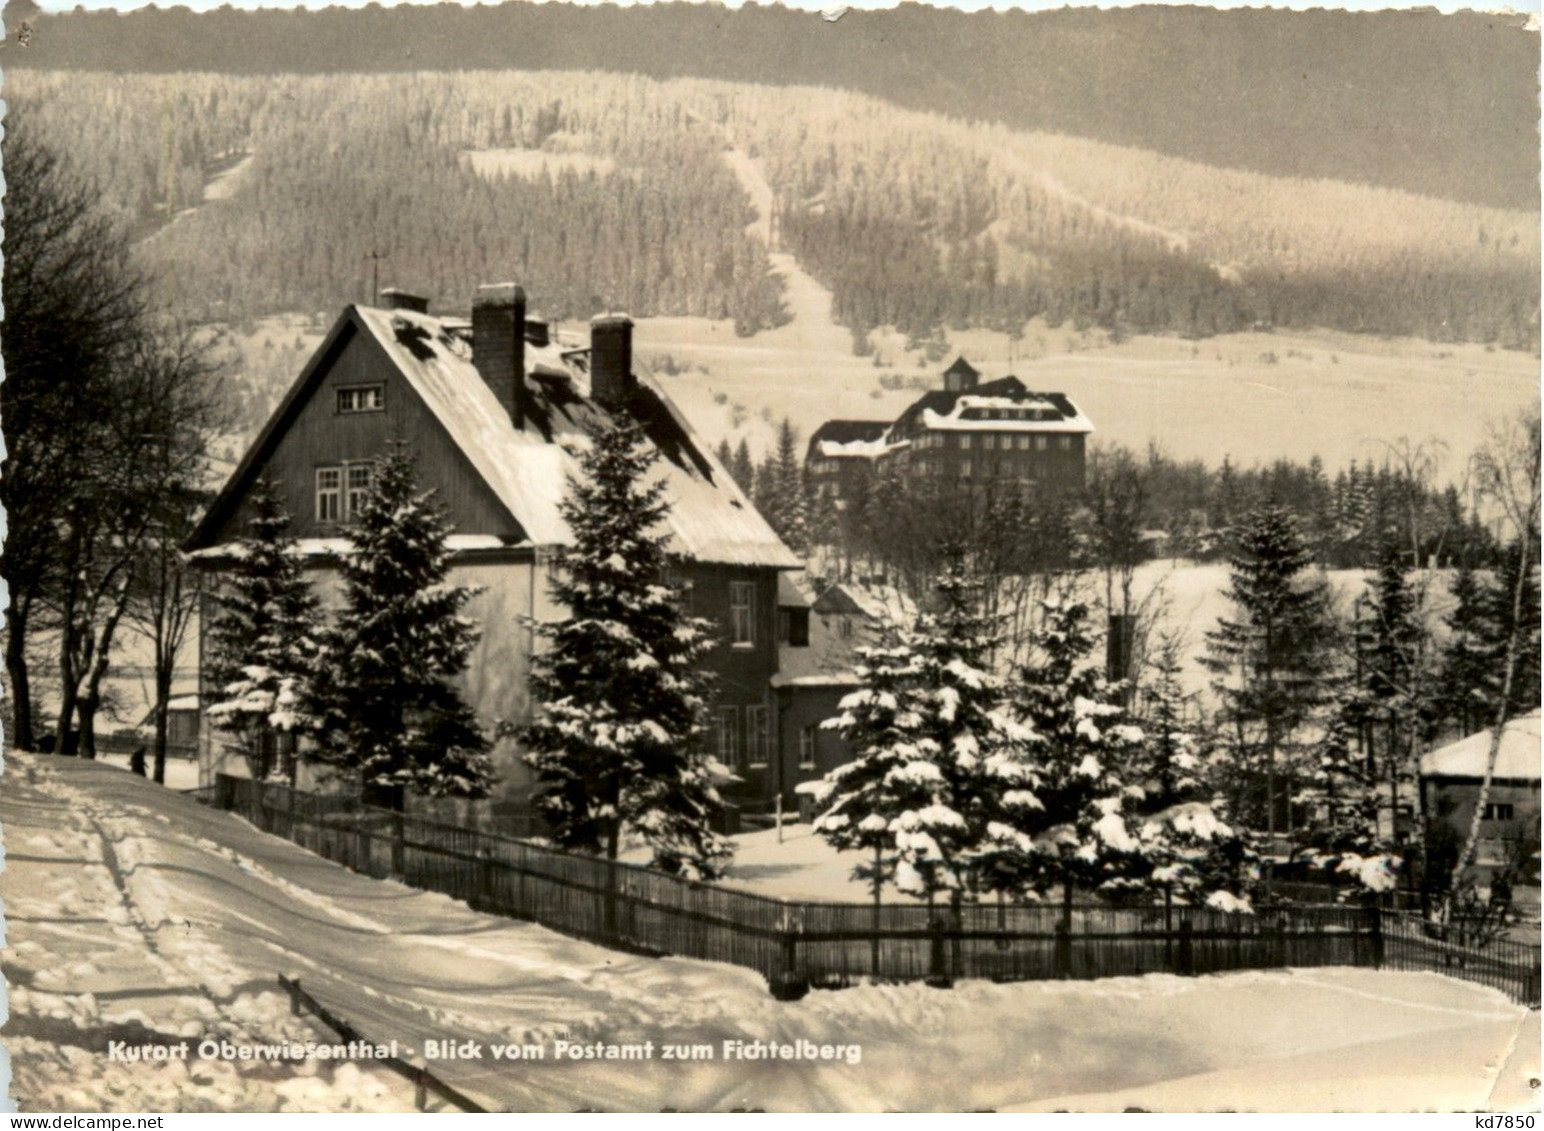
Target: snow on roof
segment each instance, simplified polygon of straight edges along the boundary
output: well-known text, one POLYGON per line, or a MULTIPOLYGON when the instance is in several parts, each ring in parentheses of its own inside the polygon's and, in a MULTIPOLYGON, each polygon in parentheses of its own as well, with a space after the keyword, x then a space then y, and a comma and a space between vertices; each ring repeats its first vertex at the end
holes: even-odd
POLYGON ((774 688, 786 688, 848 687, 861 685, 861 680, 856 673, 848 671, 812 674, 800 676, 787 676, 780 673, 772 676, 770 682, 774 688))
MULTIPOLYGON (((1494 776, 1501 779, 1540 781, 1541 730, 1539 710, 1508 721, 1503 733, 1494 776)), ((1420 767, 1422 777, 1472 778, 1478 780, 1484 777, 1493 732, 1488 729, 1430 752, 1422 757, 1420 767)))
MULTIPOLYGON (((432 315, 359 307, 360 320, 383 347, 536 545, 566 544, 571 536, 558 510, 569 476, 578 475, 578 462, 566 449, 587 449, 591 430, 608 416, 606 411, 589 399, 588 349, 566 334, 544 345, 526 343, 525 425, 518 430, 473 365, 467 344, 432 315)), ((648 373, 637 374, 638 394, 631 409, 663 457, 656 465, 665 480, 671 507, 667 522, 671 550, 701 561, 795 569, 802 563, 780 540, 648 373)))
POLYGON ((856 583, 839 583, 830 586, 821 593, 814 606, 816 613, 826 615, 854 615, 867 617, 880 622, 892 621, 903 622, 910 620, 916 613, 914 603, 898 590, 886 587, 877 587, 856 583))
POLYGON ((1029 391, 1017 377, 1006 376, 964 391, 932 390, 922 396, 901 414, 890 433, 893 438, 905 435, 917 423, 929 429, 956 431, 1013 431, 1049 433, 1089 433, 1094 430, 1091 421, 1063 394, 1058 392, 1042 393, 1029 391), (1002 410, 1013 411, 1034 410, 1041 419, 966 419, 963 414, 968 411, 988 414, 1002 410))
POLYGON ((816 598, 806 570, 780 571, 778 579, 777 603, 779 607, 790 608, 808 608, 814 606, 816 598))
MULTIPOLYGON (((445 538, 446 548, 453 553, 510 548, 515 543, 496 535, 452 533, 445 538)), ((348 538, 303 538, 294 540, 294 551, 304 557, 335 557, 345 555, 353 545, 348 538)), ((188 557, 195 560, 212 561, 229 560, 240 556, 240 544, 228 543, 213 546, 191 552, 188 557)), ((532 545, 527 542, 518 545, 532 545)))
POLYGON ((891 422, 868 420, 830 420, 823 423, 810 438, 810 454, 828 458, 874 458, 885 453, 890 447, 886 437, 891 422))
POLYGON ((923 425, 932 430, 966 431, 1004 431, 1042 433, 1089 433, 1093 431, 1092 423, 1063 396, 1025 391, 1018 395, 980 395, 968 392, 960 394, 945 411, 925 406, 919 415, 923 425))

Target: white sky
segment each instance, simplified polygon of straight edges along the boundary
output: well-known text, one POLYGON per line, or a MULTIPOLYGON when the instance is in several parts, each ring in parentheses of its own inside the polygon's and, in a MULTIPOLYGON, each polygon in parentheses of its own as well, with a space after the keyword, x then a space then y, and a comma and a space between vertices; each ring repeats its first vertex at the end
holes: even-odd
MULTIPOLYGON (((1334 8, 1363 11, 1386 9, 1435 9, 1445 12, 1472 10, 1481 11, 1541 13, 1541 0, 1516 0, 1504 6, 1475 0, 1342 0, 1337 4, 1322 0, 1213 0, 1210 6, 1222 8, 1280 8, 1295 9, 1334 8)), ((1113 0, 1107 3, 1069 5, 1066 0, 949 0, 948 4, 935 1, 934 6, 971 11, 987 9, 1041 10, 1068 7, 1127 7, 1138 3, 1169 2, 1173 0, 1113 0)), ((180 0, 180 5, 196 10, 211 10, 224 5, 244 9, 294 7, 364 7, 370 0, 180 0)), ((145 0, 39 0, 41 8, 54 13, 80 7, 88 9, 128 9, 143 6, 145 0)), ((890 0, 856 0, 846 4, 828 0, 782 0, 785 6, 813 11, 836 10, 847 7, 879 9, 897 6, 890 0)), ((610 0, 623 7, 649 0, 610 0)), ((394 6, 403 0, 377 0, 385 6, 394 6)), ((600 3, 608 0, 568 0, 575 3, 600 3)), ((740 0, 728 0, 726 7, 740 7, 740 0)))

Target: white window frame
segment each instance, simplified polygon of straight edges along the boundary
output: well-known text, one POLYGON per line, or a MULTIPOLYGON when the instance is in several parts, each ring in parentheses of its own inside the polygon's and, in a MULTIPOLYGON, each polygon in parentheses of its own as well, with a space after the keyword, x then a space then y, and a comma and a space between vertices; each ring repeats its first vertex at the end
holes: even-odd
POLYGON ((730 769, 740 768, 742 757, 739 723, 739 709, 734 706, 720 706, 717 711, 716 734, 719 760, 730 769))
POLYGON ((332 464, 315 467, 314 483, 315 514, 317 523, 337 523, 343 521, 344 493, 344 464, 332 464), (324 479, 330 481, 324 485, 324 479))
POLYGON ((343 463, 343 480, 344 494, 343 505, 344 521, 351 522, 357 519, 358 515, 363 508, 374 483, 375 473, 373 461, 343 463), (362 485, 356 486, 354 481, 357 473, 363 473, 364 481, 362 485))
POLYGON ((972 446, 972 436, 968 433, 962 433, 959 438, 959 446, 961 450, 970 450, 972 446))
POLYGON ((338 414, 354 414, 384 411, 384 383, 373 383, 359 385, 341 386, 336 389, 336 410, 338 414))
POLYGON ((746 706, 746 744, 748 765, 753 768, 764 767, 769 763, 771 755, 770 710, 765 704, 746 706))
POLYGON ((809 725, 801 728, 799 739, 799 755, 798 768, 803 769, 813 769, 816 765, 816 752, 817 726, 809 725))
POLYGON ((1060 450, 1065 451, 1071 451, 1073 446, 1072 440, 1072 436, 1068 435, 1062 435, 1058 437, 1058 445, 1060 450))
POLYGON ((732 647, 744 649, 754 648, 756 643, 755 622, 755 583, 751 581, 729 581, 730 629, 732 647))

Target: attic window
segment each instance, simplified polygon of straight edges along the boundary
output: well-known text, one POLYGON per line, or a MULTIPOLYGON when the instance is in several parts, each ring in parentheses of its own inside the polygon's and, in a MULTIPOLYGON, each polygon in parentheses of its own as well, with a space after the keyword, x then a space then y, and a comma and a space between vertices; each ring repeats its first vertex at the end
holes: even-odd
POLYGON ((384 384, 376 384, 342 387, 337 390, 337 411, 341 414, 347 414, 380 411, 384 409, 384 384))

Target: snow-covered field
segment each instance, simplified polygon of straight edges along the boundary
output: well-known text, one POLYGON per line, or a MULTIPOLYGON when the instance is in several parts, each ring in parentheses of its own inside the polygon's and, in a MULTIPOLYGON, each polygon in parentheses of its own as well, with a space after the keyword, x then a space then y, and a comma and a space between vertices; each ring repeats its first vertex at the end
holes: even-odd
POLYGON ((541 1044, 548 1060, 439 1062, 444 1077, 494 1107, 516 1110, 628 1109, 917 1110, 1022 1107, 1036 1109, 1531 1109, 1526 1080, 1538 1072, 1538 1017, 1485 989, 1433 975, 1330 969, 1261 972, 1193 980, 1166 976, 1075 983, 864 986, 778 1004, 757 975, 727 965, 623 955, 526 924, 475 913, 443 897, 356 876, 241 822, 109 766, 10 754, 0 804, 8 861, 0 883, 10 921, 3 965, 12 993, 5 1038, 13 1059, 11 1092, 26 1109, 396 1109, 412 1102, 397 1078, 361 1062, 295 1065, 109 1064, 106 1042, 223 1035, 239 1041, 329 1037, 289 1013, 274 976, 287 970, 371 1037, 418 1049, 431 1037, 541 1044), (553 1061, 553 1041, 700 1043, 759 1039, 863 1046, 860 1061, 553 1061))

